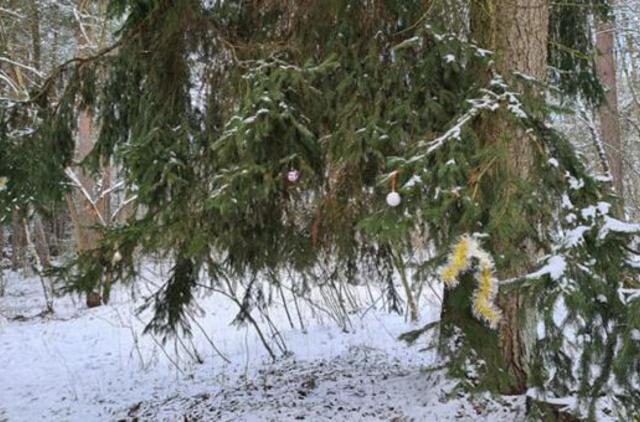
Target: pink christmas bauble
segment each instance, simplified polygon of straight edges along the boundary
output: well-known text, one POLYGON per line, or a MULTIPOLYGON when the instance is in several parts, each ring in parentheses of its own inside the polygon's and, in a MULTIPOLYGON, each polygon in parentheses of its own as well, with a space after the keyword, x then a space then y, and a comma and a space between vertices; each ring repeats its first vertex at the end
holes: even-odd
POLYGON ((300 176, 300 172, 297 170, 290 170, 287 174, 287 180, 292 183, 294 183, 298 181, 300 176))

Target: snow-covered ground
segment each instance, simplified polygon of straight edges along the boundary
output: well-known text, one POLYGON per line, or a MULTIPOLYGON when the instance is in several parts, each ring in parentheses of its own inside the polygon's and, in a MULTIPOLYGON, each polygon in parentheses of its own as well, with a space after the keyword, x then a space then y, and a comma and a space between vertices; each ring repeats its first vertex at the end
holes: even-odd
MULTIPOLYGON (((275 361, 271 360, 252 327, 237 327, 229 325, 237 311, 233 302, 218 294, 198 299, 205 314, 199 318, 191 340, 161 344, 160 339, 140 334, 148 314, 137 316, 135 311, 149 286, 142 282, 137 301, 132 299, 128 289, 116 289, 111 305, 86 310, 82 302, 71 297, 56 298, 54 315, 38 316, 44 306, 39 280, 8 274, 6 295, 0 298, 0 421, 101 421, 105 420, 194 421, 286 421, 290 420, 383 421, 513 421, 524 420, 524 397, 504 398, 499 401, 485 397, 469 397, 452 394, 453 382, 445 378, 441 371, 424 370, 438 366, 435 355, 424 350, 424 341, 410 348, 397 340, 398 335, 414 327, 401 316, 386 313, 383 309, 367 306, 350 316, 351 325, 347 333, 313 307, 300 304, 305 330, 292 328, 282 306, 276 305, 269 315, 279 330, 288 351, 275 361), (228 359, 220 357, 210 342, 228 359)), ((437 301, 426 295, 421 301, 422 324, 436 319, 439 313, 437 301)), ((280 352, 265 320, 257 317, 275 352, 280 352)))

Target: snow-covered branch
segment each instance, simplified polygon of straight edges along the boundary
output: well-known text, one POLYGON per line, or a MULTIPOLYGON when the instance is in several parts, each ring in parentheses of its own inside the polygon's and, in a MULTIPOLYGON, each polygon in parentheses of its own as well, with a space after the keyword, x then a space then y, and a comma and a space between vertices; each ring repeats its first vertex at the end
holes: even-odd
POLYGON ((106 226, 107 225, 102 214, 98 208, 90 193, 88 192, 75 173, 71 168, 66 168, 65 173, 72 183, 83 195, 85 199, 91 206, 91 207, 98 218, 102 226, 106 226))
POLYGON ((42 79, 45 75, 34 67, 21 63, 4 56, 0 56, 0 61, 17 66, 21 68, 29 71, 42 79))

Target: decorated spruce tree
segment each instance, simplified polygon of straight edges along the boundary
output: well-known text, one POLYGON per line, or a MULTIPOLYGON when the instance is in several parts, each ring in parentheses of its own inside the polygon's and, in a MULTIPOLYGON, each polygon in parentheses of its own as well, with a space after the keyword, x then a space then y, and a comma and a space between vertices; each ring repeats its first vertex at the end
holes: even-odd
POLYGON ((640 306, 634 238, 640 227, 613 219, 606 183, 591 175, 568 141, 549 126, 548 92, 569 98, 580 95, 596 103, 602 94, 589 59, 588 19, 595 13, 606 14, 606 2, 581 0, 572 5, 550 5, 544 0, 504 2, 485 0, 445 3, 416 0, 361 1, 221 1, 111 0, 112 17, 122 22, 117 44, 93 56, 65 64, 29 102, 5 105, 0 143, 9 158, 0 163, 0 176, 7 179, 1 195, 6 204, 60 196, 64 167, 70 164, 69 139, 78 110, 91 106, 100 129, 97 145, 84 164, 91 170, 107 156, 120 168, 137 207, 124 224, 104 231, 100 245, 67 264, 59 273, 69 290, 93 291, 103 278, 124 282, 135 280, 139 256, 161 254, 173 263, 171 273, 149 303, 156 311, 147 329, 160 334, 188 333, 193 296, 202 288, 236 279, 246 288, 238 321, 249 320, 254 306, 264 306, 263 283, 278 284, 282 273, 294 274, 304 282, 384 283, 396 308, 401 305, 393 280, 393 267, 404 273, 410 263, 414 275, 446 285, 439 339, 462 388, 530 394, 542 403, 547 396, 576 396, 593 417, 599 398, 608 397, 616 411, 629 415, 639 406, 640 340, 640 306), (27 150, 41 157, 38 172, 26 172, 20 157, 27 150), (416 247, 431 252, 423 262, 407 260, 416 247), (548 62, 555 67, 547 89, 548 62))

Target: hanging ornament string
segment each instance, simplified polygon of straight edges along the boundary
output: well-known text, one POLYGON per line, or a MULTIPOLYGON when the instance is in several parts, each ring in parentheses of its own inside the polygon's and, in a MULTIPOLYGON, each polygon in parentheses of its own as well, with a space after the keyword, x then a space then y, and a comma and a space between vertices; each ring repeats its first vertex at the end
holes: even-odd
POLYGON ((496 303, 496 297, 498 293, 499 283, 495 276, 495 266, 492 258, 488 252, 484 250, 472 236, 463 235, 453 247, 446 263, 439 271, 440 277, 443 281, 446 288, 453 289, 459 284, 460 276, 474 267, 475 271, 476 288, 473 294, 472 303, 472 311, 477 320, 481 320, 492 329, 496 329, 501 318, 502 314, 496 303), (477 259, 477 265, 473 265, 472 258, 477 259))
POLYGON ((397 170, 392 172, 390 176, 391 184, 391 192, 387 195, 386 200, 387 204, 392 207, 396 207, 401 203, 401 199, 400 195, 396 191, 398 171, 397 170))

